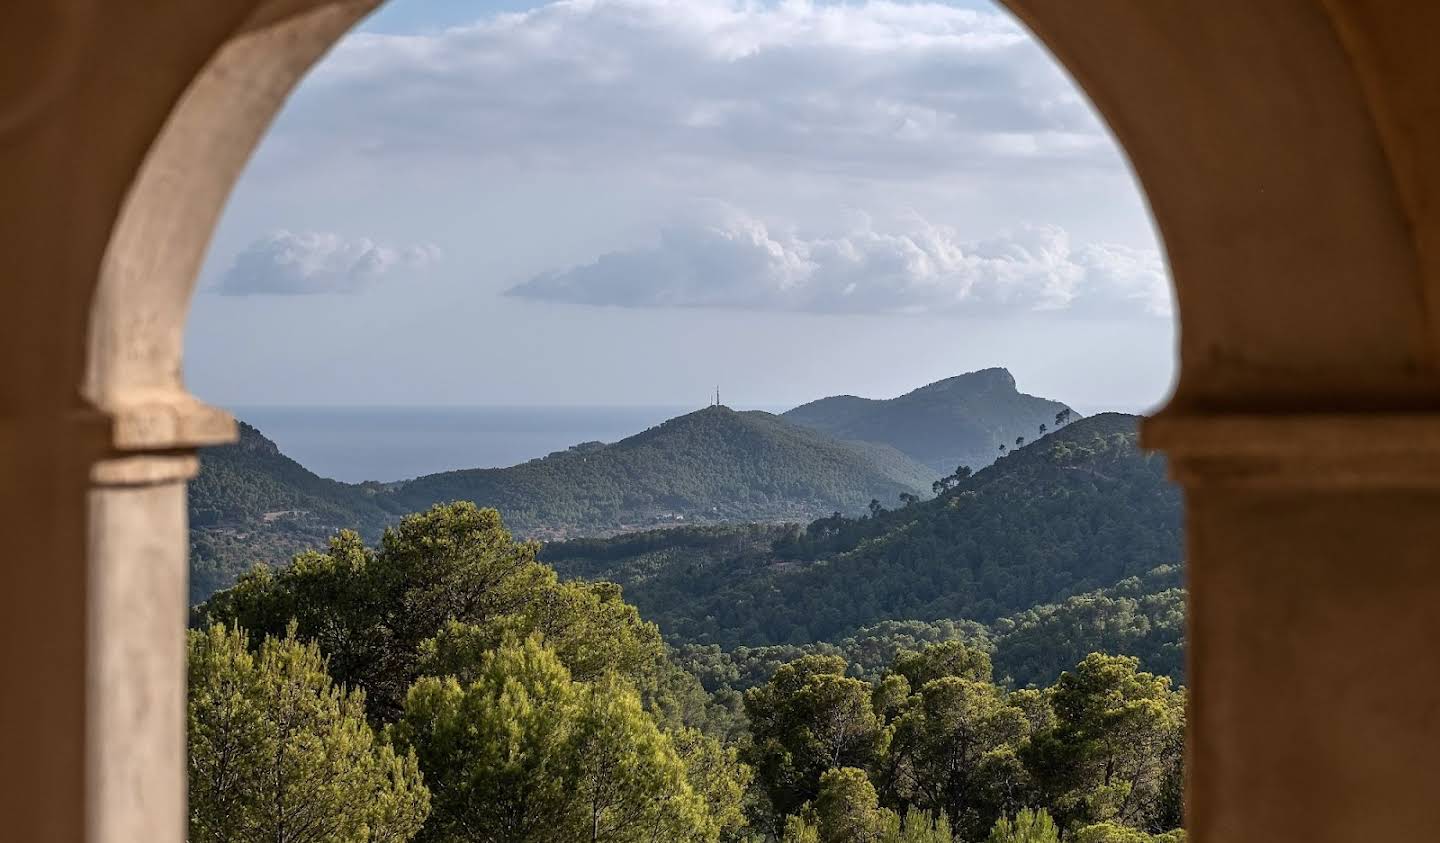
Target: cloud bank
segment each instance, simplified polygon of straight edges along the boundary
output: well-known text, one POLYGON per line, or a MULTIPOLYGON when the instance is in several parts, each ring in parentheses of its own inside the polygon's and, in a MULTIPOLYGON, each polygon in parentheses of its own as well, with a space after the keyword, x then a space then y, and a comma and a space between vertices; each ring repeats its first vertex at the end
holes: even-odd
POLYGON ((274 295, 349 294, 362 292, 390 276, 429 267, 442 259, 439 247, 428 244, 400 248, 379 244, 367 238, 350 238, 327 232, 293 232, 281 230, 256 240, 238 254, 215 286, 216 292, 228 296, 274 295))
POLYGON ((937 2, 759 3, 742 0, 562 0, 525 13, 495 15, 472 24, 425 34, 356 33, 348 37, 311 77, 279 129, 282 137, 319 139, 312 148, 376 157, 422 154, 485 160, 501 164, 576 167, 616 161, 652 166, 678 161, 742 161, 751 166, 871 176, 933 177, 937 169, 976 173, 1000 164, 1120 162, 1108 137, 1092 110, 1040 46, 1003 12, 963 9, 937 2))
POLYGON ((965 241, 956 230, 913 217, 891 230, 878 230, 866 219, 842 234, 811 236, 776 228, 738 211, 728 210, 706 221, 688 222, 663 230, 654 246, 605 254, 588 264, 543 274, 507 290, 508 295, 541 301, 634 308, 670 307, 739 309, 822 313, 971 314, 1042 312, 1107 315, 1169 315, 1171 304, 1166 272, 1159 252, 1103 243, 1074 244, 1066 231, 1056 226, 1029 226, 987 240, 965 241))

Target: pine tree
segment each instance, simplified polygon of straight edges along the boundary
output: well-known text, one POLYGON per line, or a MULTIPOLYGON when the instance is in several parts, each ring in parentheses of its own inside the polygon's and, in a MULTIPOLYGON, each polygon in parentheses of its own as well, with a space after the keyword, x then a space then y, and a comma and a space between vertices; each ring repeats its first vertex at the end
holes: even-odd
POLYGON ((1155 843, 1155 838, 1150 835, 1132 828, 1108 822, 1088 826, 1079 830, 1074 836, 1075 843, 1155 843))
POLYGON ((880 807, 876 791, 863 770, 848 767, 828 770, 821 776, 818 794, 811 810, 818 828, 821 843, 878 843, 886 826, 889 812, 880 807))
POLYGON ((402 843, 415 837, 427 815, 430 798, 413 753, 397 755, 386 741, 378 741, 364 717, 363 693, 334 687, 316 645, 297 642, 292 632, 282 639, 267 637, 256 654, 249 651, 247 634, 218 625, 189 635, 188 704, 190 839, 193 843, 260 841, 279 843, 402 843))
POLYGON ((507 634, 522 638, 542 632, 577 680, 589 680, 612 670, 639 684, 651 680, 664 650, 658 631, 620 598, 616 587, 595 583, 560 583, 553 569, 536 561, 537 544, 514 540, 496 511, 460 501, 406 517, 385 533, 378 550, 368 549, 354 532, 341 531, 325 551, 300 554, 289 568, 273 573, 263 568, 241 579, 234 588, 218 594, 203 608, 210 618, 254 631, 280 635, 293 618, 299 636, 318 642, 336 680, 366 691, 370 716, 379 722, 399 718, 409 688, 419 676, 454 672, 495 647, 507 634))
POLYGON ((981 836, 994 824, 998 810, 985 801, 990 770, 1001 753, 1020 742, 1029 731, 1023 710, 1008 704, 1001 690, 988 681, 947 675, 925 682, 915 697, 912 706, 896 720, 892 730, 891 765, 896 771, 891 787, 905 802, 946 814, 954 820, 958 830, 967 840, 981 836))
POLYGON ((787 820, 782 843, 954 843, 949 822, 943 814, 937 817, 912 806, 903 819, 895 812, 880 806, 876 790, 863 771, 855 768, 840 768, 827 771, 822 777, 818 796, 813 804, 806 806, 801 815, 787 820))
POLYGON ((584 687, 571 750, 576 763, 574 789, 581 811, 581 833, 586 836, 565 839, 643 843, 650 841, 717 841, 722 831, 703 799, 691 788, 685 764, 670 740, 643 710, 638 694, 612 679, 584 687))
POLYGON ((434 784, 434 812, 422 840, 509 843, 672 841, 712 841, 741 818, 735 810, 719 816, 694 789, 683 757, 642 706, 634 689, 610 676, 593 683, 576 682, 555 654, 533 636, 522 643, 509 641, 484 656, 468 686, 453 676, 420 678, 408 695, 403 718, 390 730, 397 743, 413 748, 434 784))
POLYGON ((1050 694, 1056 721, 1053 727, 1035 736, 1025 755, 1049 807, 1066 824, 1112 823, 1135 828, 1148 828, 1163 820, 1173 770, 1178 768, 1184 725, 1184 695, 1172 690, 1168 679, 1139 671, 1137 658, 1093 653, 1059 678, 1050 694))
POLYGON ((1024 808, 1012 819, 1003 816, 995 824, 986 843, 1059 843, 1060 838, 1057 828, 1047 812, 1043 809, 1035 812, 1024 808))
POLYGON ((780 667, 766 684, 746 692, 744 705, 751 724, 752 741, 745 753, 745 760, 755 768, 757 778, 780 815, 792 814, 817 796, 822 775, 834 766, 865 767, 879 751, 883 728, 872 706, 870 685, 845 675, 846 663, 839 657, 807 656, 780 667))

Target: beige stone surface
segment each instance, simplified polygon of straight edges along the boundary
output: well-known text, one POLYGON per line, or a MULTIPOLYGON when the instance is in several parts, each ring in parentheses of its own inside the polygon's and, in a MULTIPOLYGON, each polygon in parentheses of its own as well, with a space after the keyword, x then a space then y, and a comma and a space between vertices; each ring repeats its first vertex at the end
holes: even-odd
POLYGON ((86 727, 88 826, 85 840, 97 843, 185 840, 186 831, 185 694, 185 632, 188 610, 185 486, 179 481, 155 485, 103 485, 90 492, 89 554, 90 558, 87 718, 86 727))
MULTIPOLYGON (((1378 0, 1007 0, 1089 92, 1125 148, 1146 192, 1174 274, 1181 332, 1179 377, 1170 406, 1146 426, 1146 441, 1169 451, 1189 501, 1192 720, 1189 820, 1195 842, 1431 840, 1439 826, 1440 678, 1432 668, 1440 628, 1440 226, 1440 50, 1440 4, 1378 0)), ((180 379, 181 339, 195 272, 234 178, 285 97, 311 63, 379 0, 17 0, 0 8, 0 290, 0 517, 9 562, 0 596, 0 724, 6 736, 0 774, 0 812, 5 840, 179 843, 184 834, 181 637, 185 566, 183 479, 193 468, 193 448, 233 435, 230 418, 190 397, 180 379)))
POLYGON ((0 724, 5 736, 0 776, 0 840, 175 843, 184 839, 183 647, 186 553, 183 482, 195 469, 193 448, 233 437, 233 419, 189 396, 180 380, 180 344, 196 269, 234 178, 283 100, 305 71, 373 2, 182 0, 110 3, 93 0, 23 0, 0 8, 0 242, 4 329, 0 333, 0 517, 10 561, 0 593, 0 724))
POLYGON ((1440 576, 1436 548, 1440 546, 1440 490, 1275 490, 1237 494, 1231 489, 1200 486, 1189 491, 1190 604, 1189 824, 1196 841, 1352 843, 1433 839, 1440 820, 1435 759, 1440 743, 1440 687, 1432 658, 1440 644, 1440 576))

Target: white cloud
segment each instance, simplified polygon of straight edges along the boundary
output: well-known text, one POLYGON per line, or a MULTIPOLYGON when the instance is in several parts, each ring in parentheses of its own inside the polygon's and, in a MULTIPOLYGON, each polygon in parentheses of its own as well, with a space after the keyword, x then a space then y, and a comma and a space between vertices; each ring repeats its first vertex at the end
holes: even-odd
POLYGON ((1113 146, 1092 111, 1047 55, 1009 16, 932 2, 760 3, 743 0, 562 0, 522 14, 503 14, 429 34, 397 35, 362 32, 349 36, 313 75, 279 129, 279 137, 314 155, 347 152, 364 157, 456 156, 515 165, 582 167, 617 159, 654 168, 678 161, 709 161, 873 177, 933 178, 938 171, 982 172, 999 165, 1035 167, 1046 162, 1118 164, 1113 146))
POLYGON ((400 248, 379 244, 367 238, 350 238, 327 232, 292 232, 281 230, 255 241, 238 254, 215 288, 221 295, 296 295, 361 292, 391 275, 425 268, 439 261, 442 255, 438 247, 430 244, 400 248))
POLYGON ((540 275, 509 290, 508 295, 546 301, 626 307, 702 307, 828 313, 972 314, 1059 311, 1073 313, 1169 315, 1171 305, 1166 273, 1159 252, 1109 244, 1074 244, 1065 230, 1055 226, 1029 226, 981 241, 964 241, 956 230, 914 216, 891 230, 879 230, 866 218, 840 234, 809 236, 773 226, 730 208, 717 208, 706 218, 666 228, 654 246, 605 254, 588 264, 540 275))

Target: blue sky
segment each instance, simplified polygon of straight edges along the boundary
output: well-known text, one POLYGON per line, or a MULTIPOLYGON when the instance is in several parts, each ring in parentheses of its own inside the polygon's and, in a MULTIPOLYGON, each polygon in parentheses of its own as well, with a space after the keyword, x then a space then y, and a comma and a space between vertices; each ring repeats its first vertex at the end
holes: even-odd
MULTIPOLYGON (((398 34, 432 31, 440 28, 471 23, 478 19, 500 13, 526 11, 540 5, 530 0, 391 0, 360 26, 363 31, 398 34)), ((952 0, 948 6, 989 11, 994 5, 984 0, 952 0)))
POLYGON ((524 12, 538 4, 524 0, 399 0, 383 6, 359 27, 364 31, 395 34, 422 32, 473 22, 480 18, 506 12, 524 12))
POLYGON ((774 406, 837 393, 888 396, 960 372, 996 364, 1010 367, 1024 390, 1088 407, 1140 408, 1162 400, 1172 378, 1174 334, 1164 265, 1140 193, 1105 128, 1054 61, 1009 16, 988 3, 743 3, 726 0, 583 0, 545 5, 467 0, 394 0, 337 47, 296 93, 243 176, 213 242, 187 339, 187 379, 203 398, 229 405, 698 404, 717 381, 735 405, 774 406))

